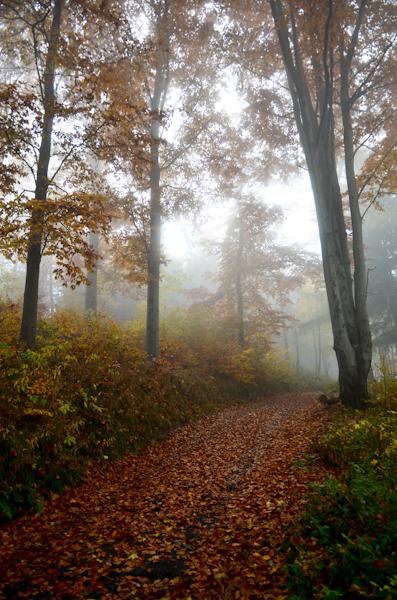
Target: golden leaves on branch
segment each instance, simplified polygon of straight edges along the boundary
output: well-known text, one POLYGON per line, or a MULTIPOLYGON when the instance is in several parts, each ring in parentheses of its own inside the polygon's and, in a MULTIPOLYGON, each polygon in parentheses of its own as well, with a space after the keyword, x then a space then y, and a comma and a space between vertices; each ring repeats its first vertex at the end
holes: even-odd
POLYGON ((382 196, 389 194, 395 193, 397 189, 397 128, 394 126, 379 144, 374 149, 364 163, 363 167, 357 179, 358 186, 361 193, 361 200, 369 206, 373 204, 379 208, 382 196))
POLYGON ((69 284, 72 288, 87 281, 84 268, 91 270, 99 256, 90 246, 88 237, 91 232, 100 233, 106 240, 110 233, 112 213, 112 206, 108 198, 99 194, 91 194, 84 192, 76 192, 72 194, 49 199, 45 201, 17 198, 0 204, 0 251, 9 259, 25 260, 30 237, 42 232, 42 255, 54 255, 56 263, 54 271, 55 277, 63 280, 64 286, 69 284))
POLYGON ((146 285, 147 281, 147 251, 143 238, 137 233, 133 233, 130 231, 124 231, 113 234, 110 247, 110 256, 112 264, 126 281, 139 285, 146 285))

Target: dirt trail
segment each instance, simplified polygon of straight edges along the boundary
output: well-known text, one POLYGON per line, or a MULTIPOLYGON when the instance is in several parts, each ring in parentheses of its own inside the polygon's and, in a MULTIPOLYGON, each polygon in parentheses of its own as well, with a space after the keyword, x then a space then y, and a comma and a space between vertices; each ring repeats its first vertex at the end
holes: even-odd
POLYGON ((0 532, 0 598, 72 599, 76 598, 103 599, 119 598, 205 600, 286 598, 280 587, 282 561, 277 550, 286 525, 301 509, 307 482, 319 476, 315 468, 308 471, 292 464, 303 456, 321 424, 323 414, 312 394, 285 394, 266 398, 251 404, 227 409, 177 430, 164 441, 151 446, 138 456, 126 458, 112 465, 106 473, 93 473, 91 481, 48 503, 43 514, 25 517, 6 526, 0 532))

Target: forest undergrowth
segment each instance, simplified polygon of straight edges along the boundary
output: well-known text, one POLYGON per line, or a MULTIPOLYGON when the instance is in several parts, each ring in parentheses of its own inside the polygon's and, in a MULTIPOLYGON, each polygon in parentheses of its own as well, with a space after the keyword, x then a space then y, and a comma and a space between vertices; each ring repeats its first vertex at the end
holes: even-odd
POLYGON ((364 411, 349 411, 335 406, 327 410, 316 401, 317 394, 299 392, 299 386, 325 382, 298 380, 280 354, 270 349, 244 348, 221 335, 218 329, 178 318, 179 328, 173 322, 173 335, 164 335, 164 356, 149 361, 142 349, 142 330, 131 325, 120 326, 105 318, 85 320, 67 311, 41 321, 36 349, 26 349, 17 342, 19 307, 3 303, 0 313, 0 495, 2 563, 0 569, 0 598, 71 598, 256 599, 323 600, 368 598, 390 600, 397 598, 397 474, 397 387, 390 376, 372 385, 372 404, 364 411))
MULTIPOLYGON (((287 551, 289 599, 294 600, 320 599, 329 600, 345 599, 350 600, 370 599, 396 600, 397 594, 397 389, 395 380, 386 381, 384 373, 384 380, 372 384, 372 399, 365 411, 353 411, 341 408, 336 409, 324 433, 313 445, 312 454, 325 468, 330 467, 334 470, 321 482, 314 485, 308 498, 303 515, 290 530, 284 547, 287 551)), ((300 466, 305 469, 310 469, 310 460, 305 459, 300 466)))
POLYGON ((163 355, 155 360, 149 360, 142 348, 142 331, 132 326, 122 327, 103 317, 87 321, 72 312, 59 312, 56 316, 41 320, 37 347, 33 350, 25 348, 18 343, 19 306, 2 304, 0 315, 0 520, 11 519, 27 509, 41 510, 43 499, 82 479, 94 463, 106 463, 122 456, 127 452, 135 452, 179 426, 209 413, 220 407, 252 398, 280 389, 294 389, 298 384, 288 365, 277 352, 270 350, 241 349, 236 342, 219 338, 217 329, 190 323, 190 333, 185 329, 178 334, 164 336, 163 355))

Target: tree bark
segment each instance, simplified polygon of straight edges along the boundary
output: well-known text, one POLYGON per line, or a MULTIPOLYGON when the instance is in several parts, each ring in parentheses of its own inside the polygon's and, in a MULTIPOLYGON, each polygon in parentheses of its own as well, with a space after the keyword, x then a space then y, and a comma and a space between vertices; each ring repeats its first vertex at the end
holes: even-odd
POLYGON ((357 354, 357 366, 363 377, 367 378, 371 367, 372 349, 372 344, 367 305, 367 270, 364 249, 362 219, 359 204, 359 195, 356 182, 354 159, 354 143, 351 110, 352 105, 349 90, 349 69, 348 57, 344 57, 343 48, 341 48, 341 86, 340 93, 344 140, 344 147, 345 169, 349 200, 350 213, 352 224, 354 271, 354 298, 356 313, 356 324, 358 332, 358 340, 359 350, 357 354))
POLYGON ((244 306, 243 285, 242 281, 243 275, 243 270, 242 261, 244 249, 244 226, 241 214, 238 215, 238 225, 239 231, 237 255, 236 274, 236 290, 237 308, 238 330, 238 342, 241 347, 245 347, 245 333, 244 310, 244 306))
POLYGON ((305 151, 315 200, 322 252, 324 275, 333 334, 334 344, 339 370, 340 397, 344 404, 359 408, 368 397, 367 380, 368 372, 364 373, 360 366, 362 362, 357 323, 357 314, 353 294, 351 269, 347 241, 346 228, 343 215, 342 201, 336 169, 334 139, 329 122, 327 129, 327 139, 321 131, 318 144, 309 146, 305 151))
MULTIPOLYGON (((345 405, 360 407, 368 397, 367 380, 370 363, 371 350, 368 346, 368 338, 362 339, 359 323, 360 308, 353 293, 351 269, 341 195, 336 166, 336 152, 334 135, 333 98, 333 56, 329 48, 325 45, 323 59, 323 82, 321 93, 317 93, 316 108, 312 103, 309 85, 305 76, 305 70, 295 24, 292 19, 290 31, 287 25, 282 0, 270 0, 271 9, 279 41, 293 105, 296 123, 308 168, 315 202, 320 238, 323 262, 323 268, 334 341, 334 347, 339 369, 339 383, 341 400, 345 405)), ((360 245, 360 234, 354 231, 356 243, 360 245)), ((366 300, 361 294, 358 301, 365 304, 366 300)), ((325 44, 329 40, 325 31, 325 44)), ((356 228, 356 220, 352 225, 356 228)))
POLYGON ((298 331, 296 327, 294 331, 295 337, 295 352, 296 356, 295 367, 296 374, 299 375, 301 370, 300 359, 300 349, 298 331))
MULTIPOLYGON (((35 192, 35 200, 42 202, 47 199, 48 183, 48 170, 51 153, 51 148, 55 101, 55 85, 56 62, 60 33, 60 28, 63 5, 63 0, 55 0, 47 54, 44 72, 43 96, 44 112, 41 142, 39 151, 35 192)), ((37 326, 39 282, 44 213, 43 209, 39 208, 32 210, 29 241, 27 255, 25 284, 20 335, 20 339, 30 347, 34 347, 36 342, 37 326)))
POLYGON ((160 125, 159 117, 153 117, 151 132, 151 158, 150 181, 150 240, 148 258, 148 279, 147 302, 146 341, 146 346, 147 352, 150 357, 157 357, 159 353, 159 309, 160 275, 161 239, 161 213, 160 190, 160 167, 159 163, 160 125))
POLYGON ((168 89, 169 77, 168 4, 167 0, 164 4, 164 13, 157 15, 157 37, 156 70, 153 94, 151 98, 151 108, 150 155, 151 162, 150 171, 150 236, 148 252, 148 278, 147 301, 146 332, 146 350, 151 359, 159 356, 159 312, 161 241, 161 194, 160 179, 161 175, 160 164, 160 132, 163 109, 168 89))
MULTIPOLYGON (((98 291, 97 286, 98 268, 98 264, 96 261, 93 266, 92 270, 87 273, 87 283, 85 291, 85 313, 87 318, 95 317, 97 314, 97 303, 98 291)), ((99 248, 99 234, 91 232, 90 235, 90 245, 93 250, 97 253, 99 248)))
POLYGON ((318 336, 318 375, 321 375, 322 367, 322 348, 321 329, 321 325, 319 321, 318 326, 318 332, 317 330, 318 336))

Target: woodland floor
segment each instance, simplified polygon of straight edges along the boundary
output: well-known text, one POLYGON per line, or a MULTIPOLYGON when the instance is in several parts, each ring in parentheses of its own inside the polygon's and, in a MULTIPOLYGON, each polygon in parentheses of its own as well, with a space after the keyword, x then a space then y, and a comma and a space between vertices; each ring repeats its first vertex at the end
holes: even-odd
POLYGON ((101 599, 116 598, 205 600, 210 599, 280 599, 288 596, 281 590, 283 558, 279 550, 287 525, 302 509, 308 481, 322 477, 319 468, 304 469, 297 461, 304 456, 312 439, 319 431, 324 413, 316 402, 314 394, 283 394, 266 398, 247 405, 229 408, 175 431, 164 441, 155 444, 136 456, 129 456, 92 475, 89 481, 48 502, 42 514, 27 515, 0 529, 0 598, 72 599, 77 598, 101 599))

